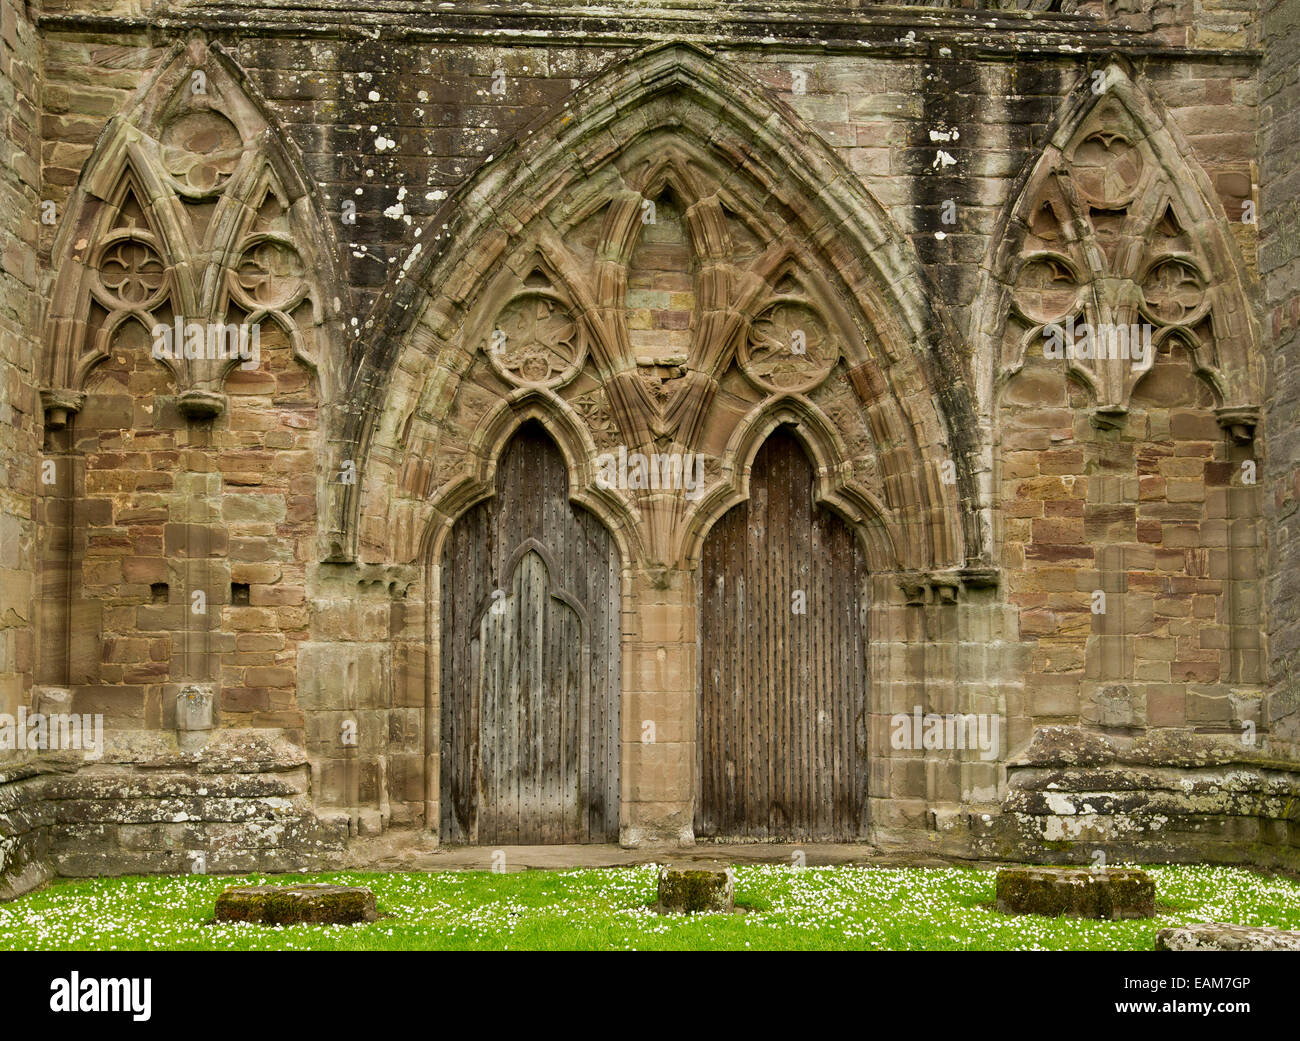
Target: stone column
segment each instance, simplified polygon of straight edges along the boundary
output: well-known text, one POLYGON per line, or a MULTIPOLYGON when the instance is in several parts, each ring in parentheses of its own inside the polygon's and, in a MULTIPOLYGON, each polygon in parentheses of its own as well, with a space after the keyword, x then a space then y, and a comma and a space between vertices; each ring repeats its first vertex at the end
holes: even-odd
POLYGON ((683 571, 658 569, 625 571, 623 583, 622 742, 620 844, 628 848, 659 841, 694 845, 693 818, 695 794, 695 687, 697 647, 693 574, 683 571))

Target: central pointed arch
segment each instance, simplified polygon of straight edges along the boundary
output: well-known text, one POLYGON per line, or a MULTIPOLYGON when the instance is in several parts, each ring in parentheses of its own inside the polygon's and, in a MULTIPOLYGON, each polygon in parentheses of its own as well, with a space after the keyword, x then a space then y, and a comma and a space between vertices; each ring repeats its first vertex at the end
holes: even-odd
POLYGON ((380 302, 337 432, 338 462, 356 460, 359 484, 334 483, 331 536, 335 557, 417 561, 447 524, 444 495, 482 497, 499 443, 489 433, 499 412, 525 404, 554 429, 574 429, 585 448, 706 453, 710 493, 704 504, 608 492, 598 486, 595 458, 575 458, 574 495, 627 537, 638 563, 674 567, 698 552, 699 513, 742 495, 743 469, 728 455, 735 426, 761 426, 775 407, 808 415, 814 428, 853 429, 845 455, 827 459, 819 478, 829 494, 863 505, 855 520, 888 532, 878 570, 957 568, 985 558, 974 474, 980 439, 963 355, 947 317, 937 310, 912 245, 842 160, 789 107, 731 65, 692 45, 670 44, 645 50, 599 75, 483 167, 433 218, 380 302), (629 266, 645 233, 645 207, 669 195, 691 253, 690 324, 677 349, 645 358, 628 332, 629 266), (757 354, 806 324, 817 349, 790 362, 757 354), (719 406, 720 389, 739 379, 742 394, 719 406))

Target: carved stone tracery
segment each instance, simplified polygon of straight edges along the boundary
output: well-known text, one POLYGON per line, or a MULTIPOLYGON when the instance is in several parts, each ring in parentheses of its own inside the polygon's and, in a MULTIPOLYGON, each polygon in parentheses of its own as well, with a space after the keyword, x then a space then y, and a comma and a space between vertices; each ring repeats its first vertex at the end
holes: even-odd
POLYGON ((1222 409, 1250 408, 1257 395, 1252 363, 1253 336, 1232 249, 1200 177, 1169 130, 1121 66, 1113 64, 1104 70, 1104 90, 1086 100, 1058 129, 1026 183, 1008 229, 1010 249, 1003 250, 1003 291, 986 295, 985 333, 1001 339, 1000 358, 994 378, 998 385, 1020 370, 1027 356, 1054 356, 1075 329, 1087 330, 1093 338, 1062 363, 1094 396, 1094 424, 1107 429, 1123 424, 1132 391, 1152 365, 1154 352, 1144 350, 1147 336, 1155 349, 1173 336, 1190 351, 1195 368, 1211 386, 1222 409))
POLYGON ((183 414, 204 419, 222 412, 224 378, 239 361, 232 349, 208 348, 215 328, 270 319, 283 327, 298 359, 315 368, 322 360, 319 339, 336 320, 325 313, 320 281, 332 281, 332 250, 321 249, 323 224, 312 218, 302 179, 286 184, 283 175, 300 167, 279 135, 267 133, 270 124, 260 102, 249 96, 237 71, 218 48, 196 39, 174 47, 133 104, 109 124, 85 168, 53 252, 66 258, 58 267, 47 324, 46 385, 52 390, 81 391, 90 373, 135 325, 145 330, 144 342, 159 346, 150 329, 179 330, 180 342, 154 354, 173 376, 183 414), (204 330, 202 349, 185 331, 196 324, 204 330), (203 73, 201 92, 193 88, 198 71, 203 73))

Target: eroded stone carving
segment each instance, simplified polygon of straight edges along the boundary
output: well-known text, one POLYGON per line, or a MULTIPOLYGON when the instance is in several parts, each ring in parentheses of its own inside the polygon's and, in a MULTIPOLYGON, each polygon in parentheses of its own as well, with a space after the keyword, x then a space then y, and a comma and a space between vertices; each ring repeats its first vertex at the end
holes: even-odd
POLYGON ((299 166, 280 135, 268 134, 268 117, 241 84, 243 79, 218 50, 197 39, 173 47, 141 100, 110 123, 87 164, 54 253, 67 259, 59 265, 47 325, 47 387, 76 393, 113 347, 146 346, 174 378, 182 415, 208 419, 224 409, 223 382, 236 365, 257 365, 248 348, 261 321, 269 318, 283 329, 298 359, 314 368, 322 361, 315 342, 336 320, 325 313, 321 280, 332 281, 332 250, 321 249, 321 222, 309 220, 304 181, 284 182, 299 166), (208 90, 191 91, 192 74, 202 71, 208 90))
POLYGON ((185 113, 172 120, 163 130, 160 140, 163 166, 186 194, 206 196, 220 189, 231 177, 242 155, 243 142, 234 124, 221 113, 210 108, 185 113))
POLYGON ((805 392, 814 388, 824 380, 839 359, 839 350, 821 318, 812 307, 802 301, 789 299, 775 302, 763 310, 752 322, 740 358, 741 365, 747 375, 763 389, 775 392, 805 392))
POLYGON ((1231 248, 1197 170, 1123 68, 1114 63, 1092 81, 1103 89, 1086 96, 1074 116, 1063 121, 1027 182, 1008 230, 1019 248, 1003 251, 1003 294, 991 294, 985 331, 1002 340, 997 382, 1018 372, 1028 356, 1057 359, 1093 394, 1093 423, 1104 430, 1123 426, 1132 390, 1152 366, 1155 353, 1172 336, 1187 349, 1199 374, 1211 385, 1222 409, 1250 408, 1258 392, 1250 358, 1254 336, 1231 248))
POLYGON ((558 296, 544 291, 522 293, 508 302, 499 314, 485 351, 494 368, 507 379, 520 385, 553 386, 566 382, 576 374, 586 356, 585 340, 581 327, 558 296))

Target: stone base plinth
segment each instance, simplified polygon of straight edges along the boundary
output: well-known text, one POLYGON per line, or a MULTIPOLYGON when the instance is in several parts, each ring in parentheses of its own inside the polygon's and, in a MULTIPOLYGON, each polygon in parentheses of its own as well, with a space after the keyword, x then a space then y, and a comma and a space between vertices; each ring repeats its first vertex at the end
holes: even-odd
POLYGON ((1266 927, 1256 927, 1225 923, 1200 923, 1192 925, 1160 929, 1156 935, 1155 949, 1175 951, 1300 951, 1300 932, 1266 927))

